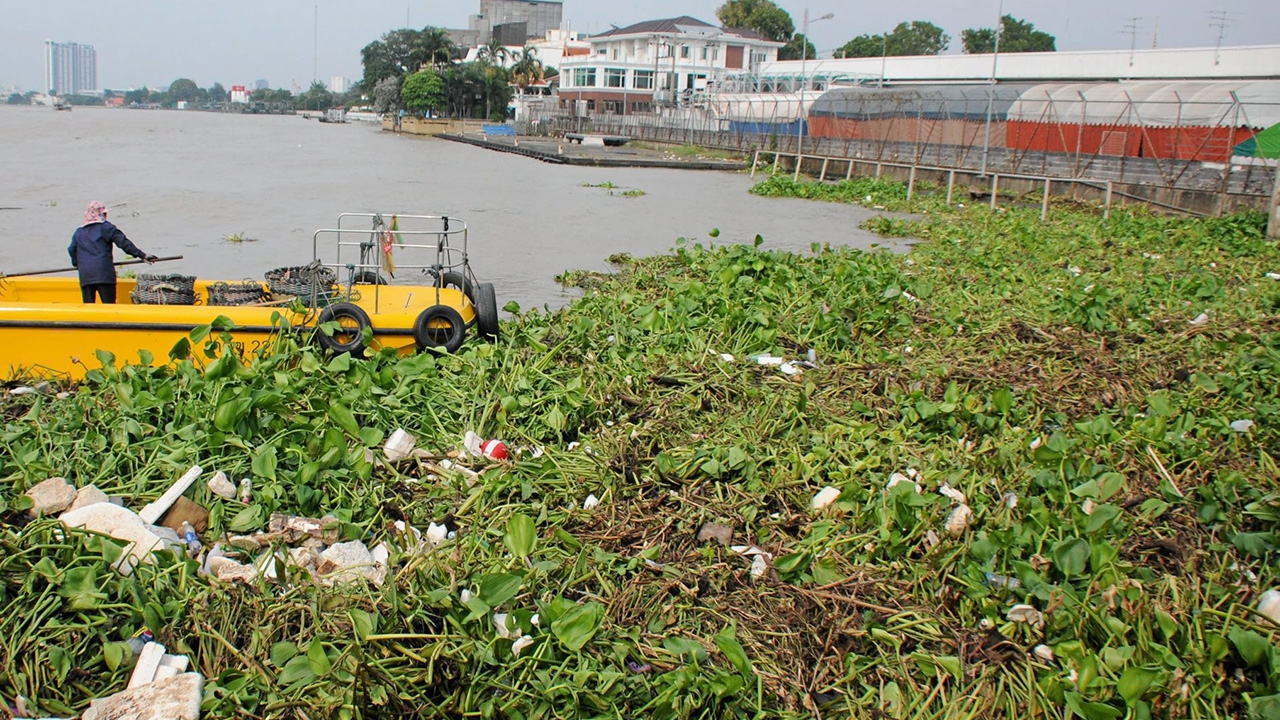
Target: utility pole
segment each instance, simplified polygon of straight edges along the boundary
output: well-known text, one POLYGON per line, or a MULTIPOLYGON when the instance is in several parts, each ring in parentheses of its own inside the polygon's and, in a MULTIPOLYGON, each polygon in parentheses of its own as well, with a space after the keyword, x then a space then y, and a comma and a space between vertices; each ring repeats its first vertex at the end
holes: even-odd
POLYGON ((318 5, 314 5, 313 33, 313 83, 318 81, 318 5))
MULTIPOLYGON (((799 104, 797 126, 797 170, 799 169, 800 159, 803 148, 803 141, 806 116, 804 108, 804 96, 806 87, 809 83, 807 72, 807 50, 809 42, 809 21, 808 8, 805 8, 803 16, 803 27, 801 47, 802 57, 802 73, 799 96, 799 104)), ((815 19, 814 22, 826 20, 834 18, 834 13, 828 13, 815 19)))
POLYGON ((999 1, 993 51, 992 67, 988 91, 988 99, 982 157, 981 176, 987 175, 990 144, 991 126, 998 57, 998 53, 1003 27, 1003 0, 999 1))
POLYGON ((883 88, 885 79, 887 55, 887 31, 882 36, 882 64, 880 76, 879 87, 883 88))
POLYGON ((1129 56, 1129 66, 1133 68, 1134 60, 1134 55, 1136 48, 1136 40, 1137 32, 1140 26, 1141 17, 1131 17, 1122 32, 1131 36, 1131 44, 1129 56))

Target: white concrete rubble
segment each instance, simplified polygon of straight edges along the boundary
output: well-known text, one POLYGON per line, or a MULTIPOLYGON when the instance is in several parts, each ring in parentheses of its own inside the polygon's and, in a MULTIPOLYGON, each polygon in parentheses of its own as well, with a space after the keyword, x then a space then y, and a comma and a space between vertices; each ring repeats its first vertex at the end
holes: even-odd
POLYGON ((179 497, 184 494, 203 472, 199 466, 193 466, 181 477, 157 500, 145 506, 138 514, 147 525, 156 525, 164 515, 179 497))
POLYGON ((396 429, 388 438, 384 445, 383 451, 385 459, 389 462, 396 462, 409 456, 416 445, 416 439, 413 435, 402 429, 396 429))
POLYGON ((80 528, 109 536, 126 543, 125 551, 112 567, 126 576, 131 574, 134 566, 130 559, 149 564, 153 562, 152 550, 163 549, 165 541, 133 511, 110 503, 100 503, 64 513, 59 518, 64 525, 71 528, 80 528))
POLYGON ((327 581, 335 583, 349 582, 363 577, 379 587, 385 580, 387 568, 376 564, 369 550, 361 541, 351 541, 330 546, 321 554, 323 561, 318 569, 327 581))
POLYGON ((176 676, 124 691, 105 698, 93 700, 89 709, 82 714, 81 720, 199 720, 204 683, 203 678, 199 673, 184 673, 176 676))
POLYGON ((72 511, 95 504, 110 502, 110 497, 93 485, 89 485, 79 489, 74 500, 68 509, 72 511))
POLYGON ((838 488, 827 486, 814 496, 811 502, 811 508, 815 510, 821 510, 832 504, 839 497, 841 492, 838 488))
POLYGON ((217 471, 206 484, 211 493, 225 499, 234 499, 236 495, 236 485, 228 479, 227 475, 221 471, 217 471))

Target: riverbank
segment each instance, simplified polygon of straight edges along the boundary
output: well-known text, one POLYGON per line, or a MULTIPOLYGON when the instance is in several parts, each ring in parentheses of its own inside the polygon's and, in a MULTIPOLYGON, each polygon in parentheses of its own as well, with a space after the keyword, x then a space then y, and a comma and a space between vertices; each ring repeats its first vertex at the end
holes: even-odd
MULTIPOLYGON (((616 271, 566 308, 547 313, 514 308, 501 344, 469 347, 457 356, 332 360, 305 346, 251 368, 103 369, 65 398, 37 393, 0 398, 0 697, 63 716, 124 685, 131 665, 120 645, 145 628, 205 676, 208 717, 289 714, 600 716, 1030 716, 1239 717, 1276 708, 1276 624, 1255 612, 1264 591, 1276 586, 1280 329, 1280 251, 1262 239, 1260 215, 1189 220, 1063 204, 1042 224, 1038 208, 952 208, 893 183, 866 180, 839 187, 841 197, 918 215, 869 221, 883 234, 923 238, 908 256, 818 246, 805 253, 778 252, 726 232, 679 241, 673 254, 615 259, 616 271), (117 554, 111 543, 27 517, 22 492, 53 474, 98 487, 139 509, 192 464, 253 480, 250 502, 219 498, 197 483, 192 499, 211 508, 204 544, 263 527, 272 512, 337 518, 342 540, 388 544, 385 582, 329 588, 287 555, 251 581, 220 584, 197 574, 197 563, 167 552, 125 580, 106 567, 117 554), (512 461, 468 460, 480 477, 440 466, 468 430, 507 441, 512 461), (381 450, 398 428, 410 430, 427 457, 394 463, 381 450), (443 535, 427 547, 396 522, 443 535)), ((799 191, 776 177, 757 191, 783 196, 799 191)))
POLYGON ((615 147, 535 137, 492 137, 481 134, 457 134, 445 133, 436 136, 443 139, 501 152, 511 153, 555 164, 600 167, 629 168, 653 168, 699 170, 741 171, 749 168, 746 161, 679 156, 663 149, 626 145, 615 147))

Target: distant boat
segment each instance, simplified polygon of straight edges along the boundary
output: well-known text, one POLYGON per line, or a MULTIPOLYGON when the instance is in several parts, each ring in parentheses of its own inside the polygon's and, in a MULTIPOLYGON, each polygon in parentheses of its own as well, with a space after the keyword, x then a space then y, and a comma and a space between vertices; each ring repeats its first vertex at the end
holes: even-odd
POLYGON ((319 122, 324 123, 347 123, 345 108, 331 108, 326 111, 324 115, 318 118, 319 122))
POLYGON ((57 103, 54 107, 56 111, 72 111, 72 106, 68 103, 57 103))

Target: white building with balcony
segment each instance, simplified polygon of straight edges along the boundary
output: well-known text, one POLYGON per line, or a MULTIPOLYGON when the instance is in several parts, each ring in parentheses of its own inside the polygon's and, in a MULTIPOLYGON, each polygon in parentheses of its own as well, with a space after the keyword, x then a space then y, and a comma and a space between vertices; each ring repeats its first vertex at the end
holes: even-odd
POLYGON ((589 37, 591 48, 587 55, 565 57, 560 68, 560 100, 562 109, 577 114, 596 112, 623 114, 652 111, 655 106, 697 105, 724 76, 755 72, 764 64, 775 62, 783 43, 771 41, 751 31, 718 27, 694 18, 683 16, 677 18, 647 21, 589 37))

